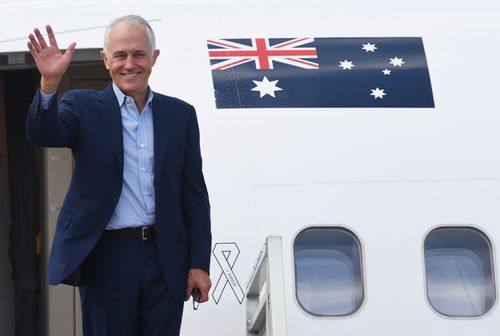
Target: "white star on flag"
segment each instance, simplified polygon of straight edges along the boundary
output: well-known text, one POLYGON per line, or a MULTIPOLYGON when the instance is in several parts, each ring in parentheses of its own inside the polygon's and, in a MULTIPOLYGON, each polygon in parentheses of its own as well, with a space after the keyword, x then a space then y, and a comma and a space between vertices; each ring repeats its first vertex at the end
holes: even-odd
POLYGON ((373 52, 377 49, 378 49, 375 44, 366 43, 365 45, 364 43, 362 49, 366 51, 367 52, 373 52))
POLYGON ((401 67, 403 63, 404 65, 405 63, 402 58, 394 57, 396 58, 391 58, 389 63, 393 65, 394 67, 398 66, 401 67))
POLYGON ((384 94, 384 89, 379 89, 378 87, 375 89, 371 89, 372 93, 370 95, 374 96, 375 99, 379 98, 383 99, 383 96, 387 94, 385 92, 384 94))
POLYGON ((275 91, 282 91, 282 89, 276 86, 278 80, 273 81, 269 81, 265 76, 262 81, 253 80, 253 81, 256 86, 250 90, 255 91, 259 91, 260 93, 260 98, 261 98, 268 94, 274 98, 275 98, 275 91))
POLYGON ((350 70, 356 65, 352 64, 352 61, 349 61, 345 60, 340 62, 339 67, 342 67, 344 71, 345 70, 347 69, 350 70))
POLYGON ((391 70, 387 69, 385 69, 382 71, 384 75, 390 75, 391 74, 391 70))

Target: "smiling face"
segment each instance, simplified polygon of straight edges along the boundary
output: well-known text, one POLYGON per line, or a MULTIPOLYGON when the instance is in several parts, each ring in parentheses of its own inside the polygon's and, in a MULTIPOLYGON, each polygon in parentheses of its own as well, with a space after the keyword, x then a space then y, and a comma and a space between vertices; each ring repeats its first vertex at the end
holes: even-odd
POLYGON ((132 96, 138 105, 142 105, 146 100, 148 88, 148 80, 154 65, 159 54, 159 50, 152 50, 145 28, 139 25, 132 24, 125 22, 119 22, 110 31, 107 50, 101 52, 101 55, 113 81, 121 90, 126 96, 132 96))

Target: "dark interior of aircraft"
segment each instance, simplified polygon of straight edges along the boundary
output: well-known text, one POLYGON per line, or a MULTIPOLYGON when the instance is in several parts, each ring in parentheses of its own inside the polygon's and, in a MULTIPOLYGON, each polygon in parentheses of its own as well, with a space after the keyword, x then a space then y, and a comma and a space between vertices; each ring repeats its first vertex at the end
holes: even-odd
MULTIPOLYGON (((47 231, 44 214, 50 210, 44 209, 43 192, 48 183, 57 183, 57 181, 48 182, 44 180, 43 153, 41 149, 30 145, 26 140, 25 125, 27 109, 39 85, 39 74, 30 61, 30 57, 26 53, 25 58, 28 64, 11 66, 0 63, 0 248, 0 311, 5 312, 0 319, 2 327, 2 335, 16 335, 37 336, 43 334, 43 313, 44 259, 47 253, 44 249, 43 239, 47 231)), ((109 75, 100 61, 98 51, 83 50, 67 72, 59 91, 59 97, 69 89, 84 88, 103 89, 109 82, 109 75)), ((19 53, 12 53, 16 55, 0 55, 4 60, 19 58, 19 53)))

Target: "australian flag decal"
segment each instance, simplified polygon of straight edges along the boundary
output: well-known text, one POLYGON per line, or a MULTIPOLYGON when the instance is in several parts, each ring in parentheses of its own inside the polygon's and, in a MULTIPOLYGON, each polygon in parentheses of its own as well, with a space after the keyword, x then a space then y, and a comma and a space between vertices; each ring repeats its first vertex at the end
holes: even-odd
POLYGON ((421 37, 405 37, 369 38, 262 38, 240 39, 215 39, 207 41, 217 108, 258 108, 323 107, 356 108, 379 107, 434 108, 434 101, 424 48, 421 37))

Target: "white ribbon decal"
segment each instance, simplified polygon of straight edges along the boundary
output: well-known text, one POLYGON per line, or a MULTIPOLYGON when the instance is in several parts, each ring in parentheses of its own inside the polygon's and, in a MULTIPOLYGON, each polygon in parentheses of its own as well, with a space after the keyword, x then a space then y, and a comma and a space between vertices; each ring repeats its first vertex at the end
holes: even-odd
POLYGON ((227 284, 229 284, 239 303, 243 302, 245 295, 233 271, 234 265, 239 255, 240 251, 236 244, 237 243, 216 243, 212 252, 221 269, 221 273, 217 280, 213 291, 212 296, 216 304, 218 304, 225 289, 227 284))

